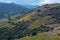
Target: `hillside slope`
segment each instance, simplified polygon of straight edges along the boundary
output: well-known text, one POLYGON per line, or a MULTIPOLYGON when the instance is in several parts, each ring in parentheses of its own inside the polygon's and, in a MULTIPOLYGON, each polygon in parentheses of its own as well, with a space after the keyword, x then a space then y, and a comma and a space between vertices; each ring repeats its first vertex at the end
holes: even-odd
POLYGON ((17 40, 60 40, 60 8, 60 4, 47 4, 42 6, 27 12, 25 12, 27 13, 20 16, 17 16, 13 18, 12 17, 8 18, 6 18, 8 19, 4 21, 4 19, 2 19, 1 24, 3 25, 0 25, 1 29, 0 27, 0 33, 1 37, 0 37, 2 40, 6 39, 4 40, 14 40, 12 39, 17 40), (55 28, 59 27, 58 29, 55 28), (54 30, 55 30, 55 31, 54 32, 54 30))

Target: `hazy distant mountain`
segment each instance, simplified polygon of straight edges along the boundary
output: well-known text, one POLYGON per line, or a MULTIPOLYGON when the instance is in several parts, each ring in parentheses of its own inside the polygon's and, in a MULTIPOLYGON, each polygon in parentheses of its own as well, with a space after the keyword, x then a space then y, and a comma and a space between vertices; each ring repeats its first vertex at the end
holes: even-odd
POLYGON ((33 9, 39 6, 37 5, 23 5, 23 6, 28 8, 29 9, 33 9))
POLYGON ((28 11, 29 9, 17 4, 13 3, 0 3, 0 18, 4 18, 8 16, 6 15, 12 16, 10 15, 14 15, 20 13, 24 11, 28 11))

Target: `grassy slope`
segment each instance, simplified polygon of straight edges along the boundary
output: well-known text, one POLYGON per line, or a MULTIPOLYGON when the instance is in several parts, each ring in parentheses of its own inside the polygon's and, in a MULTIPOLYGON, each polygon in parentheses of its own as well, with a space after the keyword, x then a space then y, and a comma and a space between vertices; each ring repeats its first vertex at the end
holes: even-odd
POLYGON ((18 40, 59 40, 58 36, 50 36, 43 34, 39 34, 35 36, 27 36, 23 38, 19 39, 15 39, 18 40))
POLYGON ((35 14, 36 12, 37 11, 27 14, 29 15, 24 15, 26 16, 16 21, 20 21, 25 20, 26 21, 30 19, 30 16, 35 14))
POLYGON ((45 24, 49 22, 50 22, 54 21, 51 19, 51 16, 45 16, 47 17, 42 17, 35 20, 35 21, 30 24, 28 28, 35 28, 43 24, 45 24))
MULTIPOLYGON (((45 35, 47 34, 51 34, 51 32, 49 32, 44 35, 45 34, 39 34, 35 36, 27 36, 23 38, 19 39, 15 39, 18 40, 60 40, 60 37, 56 36, 45 35)), ((46 23, 54 21, 52 19, 48 19, 52 17, 50 16, 45 16, 47 17, 38 18, 30 24, 28 28, 31 28, 29 29, 37 27, 42 24, 46 24, 46 23)), ((60 6, 60 4, 56 5, 58 4, 53 5, 55 4, 51 5, 48 6, 52 7, 55 7, 60 6)), ((36 10, 41 9, 42 11, 46 9, 47 8, 42 7, 40 8, 39 8, 36 10)), ((56 32, 59 33, 59 31, 56 32)), ((60 24, 56 24, 59 25, 60 25, 60 24)), ((52 23, 52 25, 53 25, 53 24, 52 23)))

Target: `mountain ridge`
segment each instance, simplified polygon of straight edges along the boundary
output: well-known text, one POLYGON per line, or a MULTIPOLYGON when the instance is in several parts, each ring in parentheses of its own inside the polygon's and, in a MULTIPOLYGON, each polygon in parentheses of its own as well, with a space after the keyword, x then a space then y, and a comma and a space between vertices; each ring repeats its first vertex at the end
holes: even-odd
POLYGON ((29 9, 17 4, 13 3, 0 3, 0 18, 6 18, 4 17, 15 15, 20 13, 21 15, 21 13, 29 10, 29 9))

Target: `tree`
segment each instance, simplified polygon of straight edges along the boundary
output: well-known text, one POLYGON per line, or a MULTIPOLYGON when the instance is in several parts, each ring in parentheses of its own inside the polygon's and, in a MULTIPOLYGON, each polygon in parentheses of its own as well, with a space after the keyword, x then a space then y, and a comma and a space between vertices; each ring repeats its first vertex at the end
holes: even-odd
POLYGON ((41 10, 36 11, 39 12, 41 12, 41 10))
POLYGON ((8 20, 12 20, 9 16, 8 19, 8 20))

